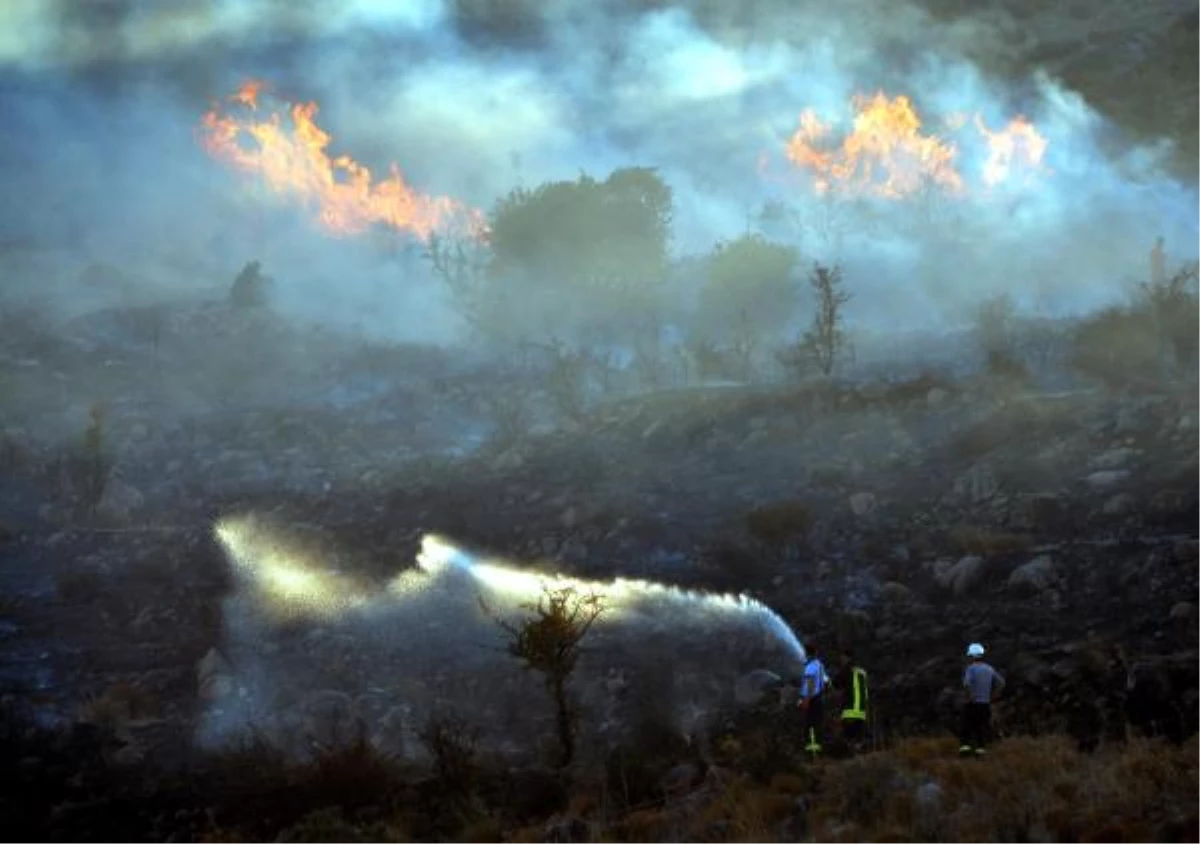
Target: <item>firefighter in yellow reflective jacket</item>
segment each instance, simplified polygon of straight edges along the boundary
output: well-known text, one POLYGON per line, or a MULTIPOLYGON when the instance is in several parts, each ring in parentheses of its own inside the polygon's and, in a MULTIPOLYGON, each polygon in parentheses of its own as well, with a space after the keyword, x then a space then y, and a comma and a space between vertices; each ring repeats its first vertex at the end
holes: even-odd
POLYGON ((868 672, 857 662, 851 650, 845 650, 842 655, 838 672, 834 685, 842 692, 842 708, 840 717, 843 737, 852 751, 857 752, 861 750, 865 739, 868 716, 869 693, 868 672))

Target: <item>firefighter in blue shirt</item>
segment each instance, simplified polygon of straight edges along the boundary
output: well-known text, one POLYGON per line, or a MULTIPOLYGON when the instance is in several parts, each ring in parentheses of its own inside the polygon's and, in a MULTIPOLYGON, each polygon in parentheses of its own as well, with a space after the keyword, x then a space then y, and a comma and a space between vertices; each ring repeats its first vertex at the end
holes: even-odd
POLYGON ((816 646, 809 645, 807 649, 807 660, 801 678, 798 704, 805 717, 805 751, 815 760, 823 750, 823 723, 825 692, 829 682, 829 678, 816 646))

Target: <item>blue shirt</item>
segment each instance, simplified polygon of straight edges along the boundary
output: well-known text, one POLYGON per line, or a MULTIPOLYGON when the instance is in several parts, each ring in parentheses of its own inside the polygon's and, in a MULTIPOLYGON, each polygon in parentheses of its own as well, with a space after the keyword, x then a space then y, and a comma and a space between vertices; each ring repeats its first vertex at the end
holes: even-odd
POLYGON ((995 693, 1004 687, 1005 681, 1002 675, 986 662, 979 661, 968 664, 963 677, 963 685, 967 690, 971 703, 990 703, 995 693))
POLYGON ((802 685, 800 691, 802 697, 811 698, 823 693, 827 677, 825 669, 820 660, 814 657, 808 661, 804 669, 802 685))

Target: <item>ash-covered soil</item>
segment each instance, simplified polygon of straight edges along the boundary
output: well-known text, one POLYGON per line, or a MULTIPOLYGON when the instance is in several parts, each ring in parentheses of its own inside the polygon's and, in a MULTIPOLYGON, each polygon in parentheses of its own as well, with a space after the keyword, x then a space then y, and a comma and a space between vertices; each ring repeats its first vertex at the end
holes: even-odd
POLYGON ((381 583, 412 564, 422 536, 431 531, 517 563, 597 579, 629 575, 695 589, 748 593, 777 610, 807 642, 855 647, 872 670, 881 732, 938 732, 952 725, 961 644, 984 639, 1011 682, 1000 716, 1004 731, 1069 730, 1085 743, 1124 729, 1133 684, 1161 730, 1189 733, 1196 727, 1197 401, 1194 380, 1152 382, 1117 391, 1083 382, 1052 391, 1031 380, 915 372, 902 376, 751 386, 681 386, 647 394, 597 399, 584 418, 511 441, 497 441, 481 395, 510 389, 535 398, 538 374, 515 375, 429 349, 333 355, 319 371, 291 370, 284 328, 261 314, 251 326, 230 313, 223 334, 209 335, 212 352, 249 361, 264 388, 222 411, 195 415, 172 409, 163 384, 193 398, 219 388, 196 375, 204 344, 186 345, 187 329, 176 328, 172 356, 93 339, 86 356, 47 339, 41 357, 18 353, 46 384, 98 385, 119 359, 128 393, 102 413, 105 491, 90 507, 86 409, 62 405, 59 427, 35 423, 53 397, 19 402, 4 441, 3 681, 6 695, 51 724, 94 718, 119 725, 131 758, 187 749, 207 679, 197 665, 227 644, 222 602, 233 586, 212 529, 218 517, 256 513, 338 558, 340 567, 381 583), (347 401, 346 384, 371 383, 371 392, 347 401), (275 357, 251 355, 270 334, 275 357))

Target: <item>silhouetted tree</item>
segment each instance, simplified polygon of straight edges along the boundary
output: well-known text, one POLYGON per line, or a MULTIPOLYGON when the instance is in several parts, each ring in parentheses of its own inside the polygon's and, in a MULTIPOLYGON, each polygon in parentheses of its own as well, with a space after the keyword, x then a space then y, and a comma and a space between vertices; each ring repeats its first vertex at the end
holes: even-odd
POLYGON ((495 615, 484 604, 484 609, 508 636, 508 652, 524 662, 526 667, 540 673, 554 704, 557 736, 560 744, 560 766, 565 769, 574 760, 576 713, 566 687, 581 654, 581 642, 605 609, 602 596, 594 594, 581 594, 571 587, 552 588, 547 586, 536 602, 523 604, 522 608, 534 614, 517 623, 511 623, 495 615))
POLYGON ((532 189, 516 188, 498 202, 490 215, 486 239, 466 245, 432 238, 427 254, 436 274, 449 288, 466 320, 485 338, 516 339, 567 334, 609 336, 633 330, 629 316, 655 311, 668 268, 673 191, 651 168, 617 169, 603 182, 584 174, 573 181, 548 182, 532 189))
POLYGON ((272 279, 262 273, 260 261, 254 260, 246 264, 235 279, 230 291, 230 299, 233 307, 241 309, 267 306, 273 283, 272 279))
POLYGON ((822 374, 828 376, 832 371, 839 355, 846 345, 845 335, 841 328, 841 309, 853 296, 842 287, 842 272, 839 266, 827 267, 816 262, 809 276, 809 282, 817 298, 817 309, 810 328, 804 337, 802 344, 813 358, 822 374))

